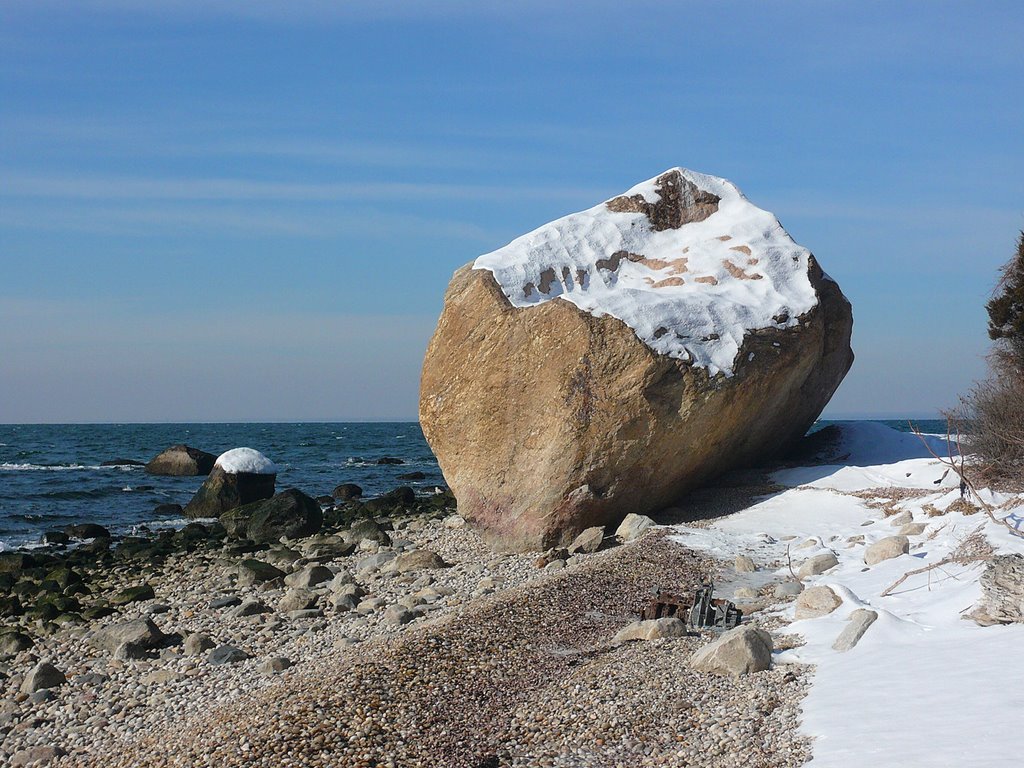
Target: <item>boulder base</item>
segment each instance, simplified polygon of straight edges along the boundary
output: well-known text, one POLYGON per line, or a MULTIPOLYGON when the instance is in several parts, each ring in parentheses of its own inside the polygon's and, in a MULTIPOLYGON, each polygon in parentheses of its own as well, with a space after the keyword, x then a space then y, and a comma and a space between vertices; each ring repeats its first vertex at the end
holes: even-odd
POLYGON ((274 497, 276 474, 229 473, 216 466, 184 509, 185 516, 193 519, 202 518, 216 518, 228 511, 244 505, 274 497))

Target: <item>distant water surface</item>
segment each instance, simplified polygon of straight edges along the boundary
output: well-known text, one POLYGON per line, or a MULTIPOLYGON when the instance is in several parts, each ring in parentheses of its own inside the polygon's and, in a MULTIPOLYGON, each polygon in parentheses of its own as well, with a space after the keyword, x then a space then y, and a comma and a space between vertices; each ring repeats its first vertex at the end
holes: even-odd
POLYGON ((184 443, 216 455, 235 447, 252 447, 264 453, 282 468, 277 479, 277 489, 295 487, 313 496, 329 494, 340 482, 355 482, 370 496, 405 484, 426 491, 444 482, 440 470, 416 422, 390 423, 37 425, 0 425, 0 543, 9 548, 38 540, 43 532, 79 522, 96 522, 123 534, 142 524, 177 524, 174 518, 154 516, 153 511, 159 504, 175 503, 184 506, 205 478, 148 476, 140 467, 101 468, 101 462, 118 459, 147 461, 172 444, 184 443), (423 481, 402 481, 397 476, 416 471, 426 474, 423 481), (396 457, 405 463, 398 465, 376 465, 377 458, 396 457))
MULTIPOLYGON (((202 482, 202 477, 175 478, 146 475, 140 467, 103 468, 101 462, 117 459, 147 461, 172 444, 184 443, 217 455, 229 449, 244 446, 260 450, 281 467, 277 488, 295 487, 313 496, 329 494, 339 483, 352 482, 362 486, 367 495, 379 494, 404 483, 425 491, 444 483, 440 470, 417 422, 392 423, 206 424, 0 425, 0 549, 35 543, 44 532, 80 522, 97 522, 121 534, 142 526, 180 525, 181 520, 153 515, 159 504, 175 503, 184 506, 202 482), (400 481, 399 475, 415 471, 425 473, 424 481, 400 481), (396 457, 405 463, 398 465, 377 465, 377 458, 396 457)), ((915 421, 924 432, 944 432, 944 421, 915 421)), ((909 431, 907 420, 881 422, 901 431, 909 431)))

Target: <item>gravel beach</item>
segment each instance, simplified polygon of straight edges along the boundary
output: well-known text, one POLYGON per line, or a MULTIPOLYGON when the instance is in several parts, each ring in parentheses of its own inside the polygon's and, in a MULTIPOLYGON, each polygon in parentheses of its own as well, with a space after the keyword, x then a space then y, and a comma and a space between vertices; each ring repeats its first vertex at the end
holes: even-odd
POLYGON ((4 752, 14 764, 103 766, 491 766, 802 765, 809 756, 808 744, 795 733, 808 672, 794 665, 736 678, 694 672, 686 662, 712 635, 612 644, 614 634, 634 619, 655 588, 687 589, 719 566, 652 531, 638 541, 538 568, 535 555, 495 555, 457 518, 396 520, 390 546, 363 542, 355 554, 334 558, 323 540, 317 557, 283 562, 302 549, 315 553, 308 540, 254 554, 306 579, 322 564, 332 578, 302 588, 271 582, 241 587, 237 576, 239 557, 217 550, 173 556, 147 579, 156 596, 113 618, 58 632, 12 657, 0 700, 4 752), (168 638, 143 658, 96 648, 96 630, 148 616, 168 638), (68 682, 30 695, 23 691, 25 672, 39 660, 50 661, 68 682), (240 617, 239 601, 259 601, 259 612, 240 617))

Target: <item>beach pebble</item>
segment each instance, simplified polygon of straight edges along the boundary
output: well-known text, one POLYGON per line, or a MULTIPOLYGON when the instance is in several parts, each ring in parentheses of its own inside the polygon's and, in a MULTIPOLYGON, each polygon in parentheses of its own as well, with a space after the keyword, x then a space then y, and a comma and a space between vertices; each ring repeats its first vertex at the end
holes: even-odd
POLYGON ((895 558, 909 551, 909 539, 903 535, 896 535, 883 538, 866 548, 863 561, 868 565, 874 565, 889 559, 895 558))
POLYGON ((67 682, 64 673, 47 661, 41 661, 30 670, 25 677, 19 689, 24 693, 31 694, 44 689, 54 688, 67 682))
POLYGON ((828 586, 813 586, 804 590, 796 599, 794 613, 796 620, 816 618, 829 614, 842 604, 841 598, 828 586))
POLYGON ((214 666, 238 663, 249 659, 250 655, 244 651, 236 647, 228 645, 221 645, 210 651, 207 657, 207 662, 214 666))
POLYGON ((668 617, 658 619, 646 620, 634 622, 622 628, 613 638, 612 643, 616 645, 635 640, 651 640, 686 636, 687 632, 685 622, 678 618, 668 617))
POLYGON ((744 555, 738 555, 734 561, 734 570, 738 573, 754 573, 757 569, 756 565, 751 557, 744 555))
POLYGON ((845 652, 855 647, 871 625, 878 617, 877 611, 860 608, 853 611, 849 618, 849 622, 837 638, 832 647, 838 652, 845 652))
POLYGON ((805 561, 801 564, 798 571, 798 575, 801 579, 819 575, 838 565, 838 560, 834 553, 829 552, 816 555, 805 561))

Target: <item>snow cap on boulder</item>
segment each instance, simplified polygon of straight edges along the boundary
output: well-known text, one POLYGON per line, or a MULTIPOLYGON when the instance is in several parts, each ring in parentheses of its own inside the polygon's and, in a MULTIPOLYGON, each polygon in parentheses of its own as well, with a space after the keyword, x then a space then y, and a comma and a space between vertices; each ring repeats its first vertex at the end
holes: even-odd
POLYGON ((473 267, 490 271, 513 307, 529 307, 560 298, 597 317, 609 315, 623 321, 654 352, 705 368, 711 374, 732 375, 735 358, 747 334, 766 328, 791 328, 819 301, 807 271, 811 253, 791 239, 774 215, 751 204, 730 181, 675 167, 596 207, 555 220, 476 260, 473 267))
POLYGON ((278 474, 278 467, 264 455, 252 448, 240 447, 228 451, 220 455, 214 464, 228 474, 258 474, 263 475, 278 474))

